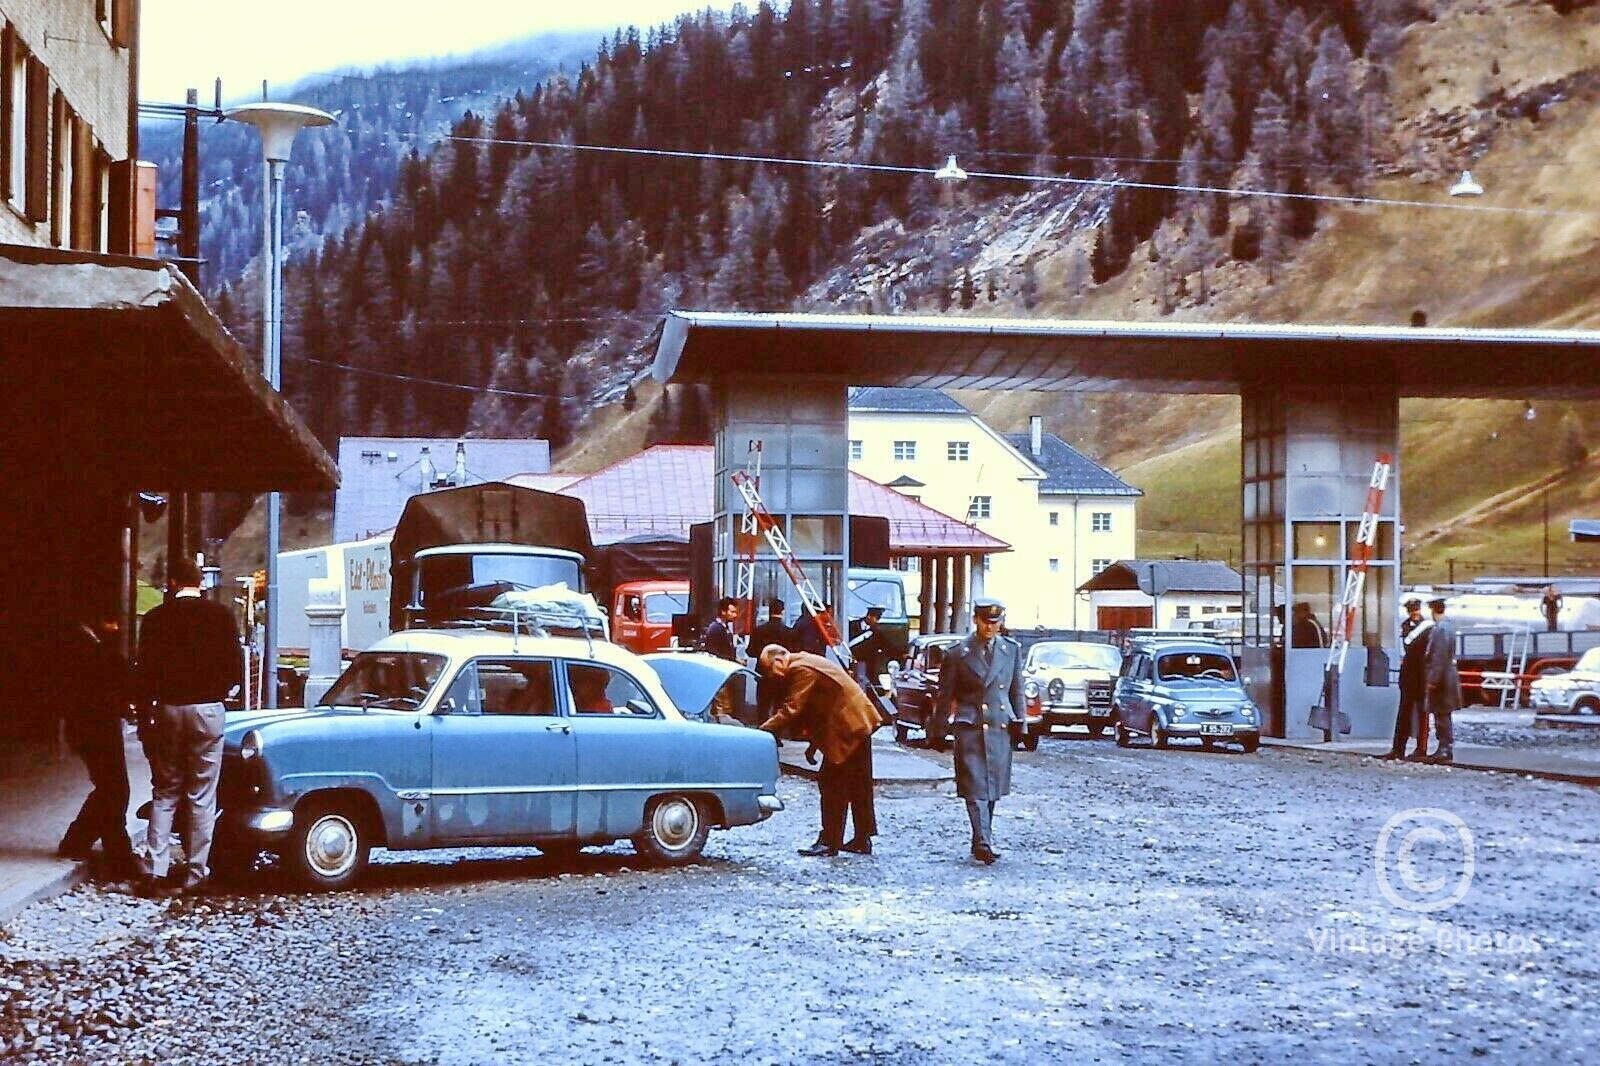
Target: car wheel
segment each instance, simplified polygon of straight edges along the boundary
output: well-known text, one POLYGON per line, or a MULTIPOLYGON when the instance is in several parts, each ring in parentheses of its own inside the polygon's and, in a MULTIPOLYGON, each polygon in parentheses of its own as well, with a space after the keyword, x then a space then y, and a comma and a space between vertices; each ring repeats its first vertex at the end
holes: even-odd
POLYGON ((1112 726, 1116 745, 1123 748, 1130 747, 1132 738, 1130 733, 1119 716, 1114 721, 1112 726))
POLYGON ((1572 709, 1572 713, 1589 716, 1600 713, 1600 701, 1587 696, 1575 702, 1572 709))
POLYGON ((1150 733, 1151 746, 1160 749, 1165 749, 1169 747, 1169 735, 1162 729, 1159 719, 1152 714, 1150 733))
POLYGON ((1033 752, 1037 750, 1040 742, 1040 733, 1033 731, 1028 731, 1021 741, 1022 748, 1029 752, 1033 752))
POLYGON ((295 814, 295 823, 282 857, 294 878, 307 888, 319 891, 341 889, 355 882, 367 867, 372 842, 364 818, 346 804, 328 802, 310 804, 295 814))
POLYGON ((644 829, 633 838, 634 849, 647 860, 666 865, 683 865, 699 857, 709 834, 709 825, 701 804, 693 798, 680 795, 668 795, 654 799, 647 810, 644 829))
POLYGON ((1240 742, 1244 754, 1253 754, 1259 749, 1260 743, 1260 736, 1243 737, 1240 742))

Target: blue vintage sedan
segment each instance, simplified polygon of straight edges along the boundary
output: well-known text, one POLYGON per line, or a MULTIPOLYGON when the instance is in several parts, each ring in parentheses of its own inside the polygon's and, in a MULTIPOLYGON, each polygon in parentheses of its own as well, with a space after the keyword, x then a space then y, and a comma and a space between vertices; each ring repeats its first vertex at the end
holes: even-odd
POLYGON ((474 845, 532 845, 557 856, 626 838, 646 860, 667 864, 687 864, 700 854, 711 828, 755 824, 783 808, 776 794, 778 766, 774 741, 767 733, 695 719, 703 708, 678 702, 708 698, 740 668, 705 655, 684 656, 673 672, 696 683, 679 683, 675 694, 646 661, 607 642, 462 629, 396 633, 359 655, 318 705, 309 709, 231 714, 226 731, 216 862, 219 868, 251 862, 261 850, 275 851, 298 880, 312 888, 339 888, 359 878, 375 845, 397 850, 474 845))
POLYGON ((1152 747, 1165 748, 1175 739, 1197 739, 1208 750, 1219 744, 1238 743, 1247 754, 1259 747, 1262 715, 1243 689, 1230 652, 1219 642, 1203 639, 1142 638, 1132 642, 1125 653, 1113 690, 1113 713, 1117 745, 1130 747, 1133 735, 1147 736, 1152 747))

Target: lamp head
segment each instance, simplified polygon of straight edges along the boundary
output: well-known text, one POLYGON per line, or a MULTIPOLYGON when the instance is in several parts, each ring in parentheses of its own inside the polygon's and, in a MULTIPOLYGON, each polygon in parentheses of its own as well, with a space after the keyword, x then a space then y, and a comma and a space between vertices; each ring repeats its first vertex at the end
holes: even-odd
POLYGON ((935 171, 934 178, 942 182, 955 183, 965 181, 968 176, 967 172, 960 168, 955 155, 950 154, 944 166, 935 171))
POLYGON ((261 135, 264 154, 267 160, 285 162, 289 159, 295 138, 302 128, 326 126, 334 123, 334 117, 316 108, 286 103, 262 102, 238 106, 225 112, 225 118, 254 125, 261 135))
POLYGON ((1449 189, 1449 195, 1453 197, 1471 197, 1482 196, 1484 192, 1483 187, 1475 181, 1470 170, 1463 170, 1460 179, 1449 189))

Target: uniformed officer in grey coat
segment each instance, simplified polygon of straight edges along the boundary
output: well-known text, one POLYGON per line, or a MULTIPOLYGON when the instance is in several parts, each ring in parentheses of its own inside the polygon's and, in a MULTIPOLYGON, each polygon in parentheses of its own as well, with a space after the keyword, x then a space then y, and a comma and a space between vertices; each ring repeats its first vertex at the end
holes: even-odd
POLYGON ((1005 608, 998 600, 983 598, 975 601, 973 632, 947 653, 941 666, 939 696, 934 735, 943 741, 946 722, 953 726, 957 793, 965 800, 972 829, 972 857, 988 865, 999 858, 993 847, 992 819, 997 800, 1009 793, 1012 756, 1012 729, 1025 720, 1020 644, 1000 633, 1005 608))
POLYGON ((1427 761, 1447 764, 1453 761, 1453 740, 1452 713, 1464 704, 1455 656, 1456 648, 1456 630, 1454 624, 1445 617, 1446 603, 1441 597, 1428 601, 1433 622, 1425 652, 1425 712, 1432 717, 1438 745, 1434 753, 1427 761))

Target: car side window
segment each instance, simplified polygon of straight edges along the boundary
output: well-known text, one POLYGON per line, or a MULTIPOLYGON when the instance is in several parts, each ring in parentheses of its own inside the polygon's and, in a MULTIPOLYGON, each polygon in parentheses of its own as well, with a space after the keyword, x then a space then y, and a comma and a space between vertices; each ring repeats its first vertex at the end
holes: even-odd
POLYGON ((440 705, 440 710, 445 713, 456 714, 477 715, 482 713, 482 691, 478 683, 477 663, 473 662, 463 667, 452 682, 440 705))
POLYGON ((554 683, 553 664, 548 660, 509 660, 480 660, 476 663, 482 711, 486 715, 554 716, 557 712, 554 683))
POLYGON ((581 716, 596 715, 617 715, 644 718, 658 718, 658 712, 654 702, 636 680, 619 670, 599 664, 569 662, 566 666, 574 713, 581 716))

